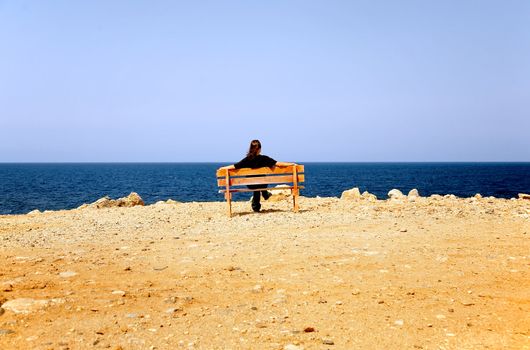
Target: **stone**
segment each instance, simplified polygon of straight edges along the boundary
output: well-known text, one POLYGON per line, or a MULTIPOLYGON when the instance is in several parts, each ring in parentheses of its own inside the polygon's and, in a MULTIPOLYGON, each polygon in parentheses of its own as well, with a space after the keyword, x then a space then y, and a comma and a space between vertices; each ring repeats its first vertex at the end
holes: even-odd
POLYGON ((0 329, 0 336, 3 335, 5 335, 14 334, 15 332, 11 330, 7 329, 0 329))
POLYGON ((37 311, 46 307, 50 305, 50 302, 47 300, 37 300, 29 298, 19 298, 17 299, 10 300, 3 304, 2 308, 8 311, 10 311, 16 314, 28 314, 37 311))
POLYGON ((174 205, 179 204, 179 202, 172 199, 168 199, 166 202, 166 204, 174 205))
POLYGON ((127 197, 123 197, 116 200, 112 200, 109 196, 102 197, 92 204, 88 205, 88 207, 101 209, 102 208, 123 207, 144 206, 145 204, 141 197, 135 192, 131 192, 127 197))
POLYGON ((291 196, 291 189, 286 185, 278 185, 274 187, 275 190, 271 191, 270 190, 271 195, 267 200, 267 201, 272 202, 277 202, 285 200, 291 196))
POLYGON ((261 293, 263 292, 263 288, 262 286, 258 284, 259 285, 255 285, 252 289, 252 292, 255 293, 261 293))
POLYGON ((331 339, 327 338, 323 338, 322 340, 322 344, 327 345, 334 345, 334 341, 331 339))
POLYGON ((13 283, 11 282, 4 282, 0 284, 0 291, 7 292, 11 292, 13 289, 13 283))
POLYGON ((34 210, 29 212, 27 215, 37 215, 42 213, 37 209, 34 210))
POLYGON ((398 199, 402 199, 405 197, 401 191, 397 189, 393 189, 389 191, 388 194, 389 199, 395 200, 398 199))
POLYGON ((0 307, 0 316, 2 316, 5 312, 5 310, 4 309, 0 307))
POLYGON ((479 199, 483 198, 481 197, 483 196, 479 193, 478 193, 474 195, 474 198, 479 199))
POLYGON ((359 188, 356 187, 351 189, 343 192, 340 199, 343 200, 358 200, 362 198, 359 188))
POLYGON ((112 291, 113 296, 114 295, 117 295, 123 297, 126 295, 126 292, 121 290, 116 290, 112 291))
POLYGON ((107 208, 115 206, 114 203, 114 202, 110 197, 106 196, 99 199, 93 203, 92 203, 91 207, 92 206, 99 209, 102 208, 107 208))
POLYGON ((301 350, 305 349, 303 347, 292 344, 288 344, 283 347, 284 350, 301 350))
POLYGON ((413 189, 409 191, 408 196, 409 197, 420 197, 420 195, 417 189, 413 189))
POLYGON ((362 194, 362 198, 367 200, 371 202, 373 202, 377 201, 377 196, 368 192, 369 191, 364 191, 362 194))
POLYGON ((123 207, 144 206, 145 204, 141 197, 135 192, 131 192, 127 197, 120 198, 116 200, 116 206, 121 207, 123 207))
POLYGON ((519 192, 518 197, 519 199, 528 200, 530 200, 530 194, 520 193, 519 192))
POLYGON ((67 271, 59 273, 59 276, 62 278, 68 278, 73 277, 77 275, 77 273, 72 271, 67 271))

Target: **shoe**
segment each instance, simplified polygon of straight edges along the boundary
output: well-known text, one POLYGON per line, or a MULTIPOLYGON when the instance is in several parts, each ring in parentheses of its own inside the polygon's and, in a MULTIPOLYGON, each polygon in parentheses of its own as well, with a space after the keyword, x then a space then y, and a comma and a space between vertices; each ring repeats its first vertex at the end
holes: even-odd
POLYGON ((266 191, 262 193, 264 199, 267 200, 272 196, 271 192, 267 191, 266 191))

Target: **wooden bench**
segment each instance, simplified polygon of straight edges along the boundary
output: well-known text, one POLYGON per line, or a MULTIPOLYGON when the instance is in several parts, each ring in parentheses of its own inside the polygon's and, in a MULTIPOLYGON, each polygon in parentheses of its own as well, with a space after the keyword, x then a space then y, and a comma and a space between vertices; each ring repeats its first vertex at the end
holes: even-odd
POLYGON ((290 189, 293 197, 293 211, 298 212, 298 202, 297 198, 299 194, 299 190, 305 187, 298 185, 305 181, 304 170, 304 166, 296 164, 288 166, 276 166, 272 168, 267 167, 254 169, 247 168, 235 169, 225 169, 221 168, 217 170, 217 180, 218 186, 222 188, 218 193, 224 193, 228 205, 227 214, 231 216, 231 209, 232 193, 239 192, 253 192, 266 190, 270 191, 290 189), (247 185, 272 185, 284 184, 288 186, 251 189, 246 188, 247 185))

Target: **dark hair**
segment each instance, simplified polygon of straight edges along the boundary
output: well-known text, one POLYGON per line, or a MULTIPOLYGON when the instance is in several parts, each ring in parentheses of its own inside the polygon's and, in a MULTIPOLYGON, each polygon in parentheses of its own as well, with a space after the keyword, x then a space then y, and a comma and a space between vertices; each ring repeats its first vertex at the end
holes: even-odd
POLYGON ((256 157, 261 149, 261 144, 259 140, 252 140, 250 144, 249 150, 247 154, 247 158, 252 159, 256 157))

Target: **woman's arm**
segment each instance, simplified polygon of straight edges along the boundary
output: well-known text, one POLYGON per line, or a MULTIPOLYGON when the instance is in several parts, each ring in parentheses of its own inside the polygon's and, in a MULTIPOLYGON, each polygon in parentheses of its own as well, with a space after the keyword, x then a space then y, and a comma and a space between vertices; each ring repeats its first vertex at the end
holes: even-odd
POLYGON ((228 165, 220 168, 221 169, 233 169, 235 168, 233 164, 232 165, 228 165))
POLYGON ((276 162, 276 166, 290 166, 295 165, 295 163, 285 162, 276 162))

